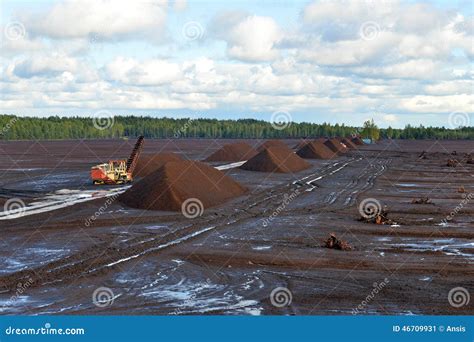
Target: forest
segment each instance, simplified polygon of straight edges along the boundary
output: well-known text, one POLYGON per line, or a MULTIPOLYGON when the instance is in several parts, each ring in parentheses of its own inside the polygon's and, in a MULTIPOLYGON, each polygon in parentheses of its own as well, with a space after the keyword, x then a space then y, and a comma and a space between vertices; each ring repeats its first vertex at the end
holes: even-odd
POLYGON ((402 129, 390 128, 378 128, 373 120, 366 121, 359 127, 325 123, 320 124, 304 122, 298 123, 293 122, 273 124, 267 121, 250 119, 228 120, 223 120, 199 118, 178 118, 140 116, 79 117, 61 117, 57 116, 43 117, 28 117, 9 115, 0 115, 0 140, 61 139, 98 139, 135 137, 143 134, 146 138, 300 138, 346 136, 360 136, 364 138, 381 139, 391 138, 396 139, 469 139, 474 140, 474 127, 461 127, 457 129, 450 129, 442 127, 407 126, 402 129))

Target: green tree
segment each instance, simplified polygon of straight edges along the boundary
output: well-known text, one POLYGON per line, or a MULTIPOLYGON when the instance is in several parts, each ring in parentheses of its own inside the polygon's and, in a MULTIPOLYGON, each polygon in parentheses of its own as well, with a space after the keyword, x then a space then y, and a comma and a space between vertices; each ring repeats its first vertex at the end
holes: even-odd
POLYGON ((363 138, 369 138, 375 141, 379 140, 380 136, 380 130, 376 124, 375 123, 373 119, 364 122, 363 129, 361 134, 363 138))

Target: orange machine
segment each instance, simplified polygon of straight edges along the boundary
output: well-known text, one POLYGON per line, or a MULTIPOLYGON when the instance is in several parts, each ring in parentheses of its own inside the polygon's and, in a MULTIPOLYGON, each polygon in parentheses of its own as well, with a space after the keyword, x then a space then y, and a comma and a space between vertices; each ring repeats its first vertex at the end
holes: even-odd
POLYGON ((133 174, 138 158, 143 146, 144 140, 144 136, 139 136, 130 156, 127 160, 111 160, 105 163, 94 166, 91 169, 91 178, 94 184, 122 184, 131 182, 133 179, 133 174))

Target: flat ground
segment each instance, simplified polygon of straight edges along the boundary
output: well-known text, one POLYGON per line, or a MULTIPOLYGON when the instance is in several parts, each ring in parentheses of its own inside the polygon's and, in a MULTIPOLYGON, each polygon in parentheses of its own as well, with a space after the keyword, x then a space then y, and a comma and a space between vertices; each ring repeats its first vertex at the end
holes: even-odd
MULTIPOLYGON (((474 143, 463 141, 385 141, 376 145, 364 146, 332 160, 312 160, 310 169, 294 174, 272 174, 230 169, 226 173, 250 189, 247 194, 218 207, 207 209, 199 218, 187 219, 179 212, 144 211, 125 207, 119 201, 100 198, 59 209, 0 222, 0 314, 290 314, 303 315, 356 313, 366 314, 473 314, 474 299, 468 304, 457 308, 449 304, 448 294, 452 288, 462 287, 474 294, 474 197, 474 165, 464 163, 454 168, 446 166, 446 160, 474 152, 474 143), (359 221, 359 206, 365 198, 388 207, 391 224, 379 225, 359 221), (349 242, 354 249, 345 251, 324 248, 323 244, 330 232, 349 242), (99 306, 93 304, 93 294, 99 286, 111 289, 113 300, 99 306), (272 304, 272 291, 279 287, 287 288, 292 300, 283 306, 272 304), (411 204, 412 200, 428 196, 433 204, 411 204), (422 150, 427 151, 425 160, 418 158, 422 150)), ((68 189, 79 195, 112 187, 93 187, 88 178, 90 166, 109 159, 127 157, 135 141, 98 141, 0 142, 0 205, 13 197, 31 206, 48 196, 69 194, 68 189)), ((145 152, 177 152, 190 159, 203 159, 229 140, 146 140, 145 152)), ((290 147, 298 141, 286 141, 290 147)))

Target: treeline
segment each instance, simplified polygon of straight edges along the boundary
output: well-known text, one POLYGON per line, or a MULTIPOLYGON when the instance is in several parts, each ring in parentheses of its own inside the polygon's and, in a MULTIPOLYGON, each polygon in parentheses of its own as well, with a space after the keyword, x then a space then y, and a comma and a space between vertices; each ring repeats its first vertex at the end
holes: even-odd
MULTIPOLYGON (((124 116, 89 118, 81 117, 63 117, 53 116, 45 118, 31 117, 20 117, 9 115, 0 115, 0 139, 7 140, 40 139, 92 139, 134 137, 143 135, 147 138, 279 138, 289 138, 347 136, 357 134, 363 137, 374 136, 374 127, 357 127, 334 124, 294 123, 273 125, 269 122, 251 119, 229 120, 205 119, 183 119, 124 116)), ((403 129, 380 129, 376 134, 382 138, 419 139, 474 139, 474 127, 468 127, 457 129, 451 129, 419 126, 419 127, 407 126, 403 129)))

